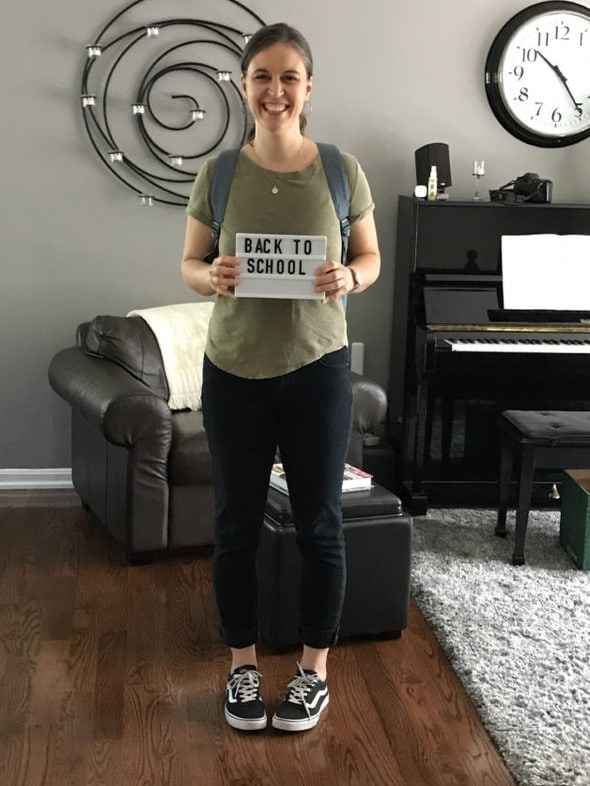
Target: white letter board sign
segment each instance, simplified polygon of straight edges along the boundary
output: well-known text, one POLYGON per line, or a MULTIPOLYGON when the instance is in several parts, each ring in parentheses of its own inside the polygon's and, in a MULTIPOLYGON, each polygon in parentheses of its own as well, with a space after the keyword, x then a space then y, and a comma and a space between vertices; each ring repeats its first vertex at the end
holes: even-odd
POLYGON ((327 241, 326 236, 236 233, 236 255, 240 260, 240 282, 235 291, 236 297, 299 299, 324 299, 324 293, 314 291, 314 276, 316 268, 326 259, 327 241))

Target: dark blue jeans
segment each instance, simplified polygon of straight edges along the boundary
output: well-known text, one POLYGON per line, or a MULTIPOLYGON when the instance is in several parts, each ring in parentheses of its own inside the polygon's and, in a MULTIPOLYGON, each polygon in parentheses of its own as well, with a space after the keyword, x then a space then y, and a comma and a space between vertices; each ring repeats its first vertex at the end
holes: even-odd
POLYGON ((302 558, 301 603, 300 629, 303 643, 316 648, 328 647, 336 641, 345 593, 346 571, 341 508, 341 488, 344 463, 351 430, 352 396, 347 347, 345 347, 286 375, 267 379, 244 379, 220 370, 205 357, 202 396, 203 415, 212 458, 215 487, 215 526, 213 568, 214 586, 220 615, 222 639, 231 647, 240 648, 255 644, 258 634, 256 556, 267 496, 270 471, 278 446, 287 476, 298 544, 302 558))

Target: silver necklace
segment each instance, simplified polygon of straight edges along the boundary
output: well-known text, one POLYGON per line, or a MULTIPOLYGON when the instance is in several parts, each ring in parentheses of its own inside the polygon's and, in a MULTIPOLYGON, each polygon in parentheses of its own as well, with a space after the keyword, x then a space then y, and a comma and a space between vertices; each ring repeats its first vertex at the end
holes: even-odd
MULTIPOLYGON (((251 141, 250 144, 253 154, 263 173, 271 186, 271 194, 276 195, 280 192, 276 182, 271 177, 268 170, 263 165, 257 153, 254 145, 254 141, 251 141)), ((305 137, 304 137, 299 147, 288 163, 291 164, 297 157, 301 151, 305 142, 305 137)), ((288 169, 284 171, 289 171, 288 169)))

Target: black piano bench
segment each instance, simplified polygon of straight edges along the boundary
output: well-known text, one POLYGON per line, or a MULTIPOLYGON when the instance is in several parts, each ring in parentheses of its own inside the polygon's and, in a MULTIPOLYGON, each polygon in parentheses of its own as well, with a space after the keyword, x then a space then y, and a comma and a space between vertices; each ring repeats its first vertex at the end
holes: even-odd
POLYGON ((515 531, 515 542, 512 560, 513 565, 525 564, 524 550, 535 468, 544 468, 556 470, 590 468, 590 411, 542 411, 506 410, 500 414, 502 447, 499 483, 498 513, 495 534, 506 538, 506 519, 514 458, 519 464, 518 490, 515 531))

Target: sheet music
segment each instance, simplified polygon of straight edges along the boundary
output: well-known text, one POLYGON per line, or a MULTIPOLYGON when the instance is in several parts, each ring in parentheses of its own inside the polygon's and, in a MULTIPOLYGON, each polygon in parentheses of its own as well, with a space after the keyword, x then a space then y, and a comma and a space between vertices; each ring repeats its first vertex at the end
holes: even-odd
POLYGON ((501 245, 503 301, 504 309, 523 309, 590 310, 590 235, 529 234, 501 236, 501 245))

